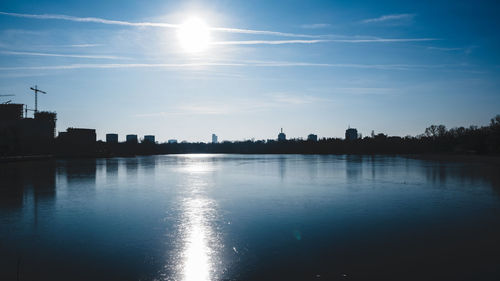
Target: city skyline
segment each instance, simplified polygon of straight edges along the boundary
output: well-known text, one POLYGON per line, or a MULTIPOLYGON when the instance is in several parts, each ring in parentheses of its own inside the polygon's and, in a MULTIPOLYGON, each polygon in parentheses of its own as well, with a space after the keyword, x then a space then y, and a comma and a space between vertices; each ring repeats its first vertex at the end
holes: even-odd
POLYGON ((49 94, 38 96, 38 109, 58 112, 57 132, 70 127, 95 128, 99 139, 104 140, 107 133, 116 133, 123 138, 126 134, 153 135, 161 142, 171 139, 208 142, 213 132, 225 140, 274 139, 282 126, 290 138, 305 137, 312 133, 322 137, 342 137, 349 125, 365 136, 372 131, 401 136, 422 134, 430 124, 443 124, 449 127, 488 124, 500 107, 500 82, 499 38, 491 29, 499 23, 496 16, 499 6, 495 1, 485 3, 440 1, 430 9, 428 5, 387 1, 383 5, 362 1, 358 3, 306 2, 227 2, 221 1, 180 3, 159 1, 145 3, 81 1, 61 4, 51 1, 22 1, 5 1, 0 6, 0 94, 16 94, 8 99, 34 107, 34 97, 28 87, 37 85, 49 94))

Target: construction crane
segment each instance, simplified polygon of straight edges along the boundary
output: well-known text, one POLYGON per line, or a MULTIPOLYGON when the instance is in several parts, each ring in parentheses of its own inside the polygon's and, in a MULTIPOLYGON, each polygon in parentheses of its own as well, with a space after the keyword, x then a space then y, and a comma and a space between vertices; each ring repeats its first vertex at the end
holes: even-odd
POLYGON ((43 94, 47 94, 47 93, 43 91, 38 89, 36 84, 35 87, 30 87, 30 90, 33 90, 35 93, 35 108, 34 112, 36 113, 38 112, 37 107, 37 96, 39 92, 43 94))

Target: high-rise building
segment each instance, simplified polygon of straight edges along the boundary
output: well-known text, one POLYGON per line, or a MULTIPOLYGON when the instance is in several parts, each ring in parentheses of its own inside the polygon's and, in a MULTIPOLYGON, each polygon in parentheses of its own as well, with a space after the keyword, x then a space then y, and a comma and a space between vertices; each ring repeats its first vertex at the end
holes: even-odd
POLYGON ((212 134, 212 143, 218 143, 218 136, 216 134, 212 134))
POLYGON ((283 129, 281 127, 281 131, 278 135, 278 141, 286 141, 286 135, 287 134, 283 133, 283 129))
POLYGON ((106 142, 109 143, 118 143, 118 134, 112 133, 108 133, 110 134, 106 134, 106 142))
POLYGON ((357 129, 353 128, 348 128, 345 133, 345 139, 348 140, 354 140, 358 139, 358 134, 357 129))

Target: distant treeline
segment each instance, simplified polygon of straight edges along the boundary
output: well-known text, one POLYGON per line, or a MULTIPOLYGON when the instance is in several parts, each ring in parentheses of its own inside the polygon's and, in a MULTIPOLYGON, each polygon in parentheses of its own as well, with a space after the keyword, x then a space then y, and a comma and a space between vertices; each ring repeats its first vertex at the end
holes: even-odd
POLYGON ((323 138, 317 141, 309 141, 298 139, 279 141, 273 140, 224 142, 220 143, 163 143, 159 144, 146 142, 134 144, 128 143, 121 143, 113 144, 101 142, 96 143, 96 154, 103 156, 113 156, 186 153, 230 153, 253 154, 411 154, 434 153, 481 154, 500 154, 500 115, 496 115, 488 126, 480 127, 474 126, 453 128, 448 130, 444 125, 433 125, 425 129, 424 133, 415 137, 411 136, 404 137, 390 136, 381 133, 373 136, 354 140, 347 140, 336 138, 323 138))

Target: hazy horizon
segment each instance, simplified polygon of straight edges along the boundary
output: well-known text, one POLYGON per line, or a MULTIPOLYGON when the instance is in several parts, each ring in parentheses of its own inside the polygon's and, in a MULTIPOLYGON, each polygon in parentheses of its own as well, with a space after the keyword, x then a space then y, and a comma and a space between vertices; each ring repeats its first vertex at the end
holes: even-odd
POLYGON ((500 20, 497 16, 500 5, 492 1, 469 2, 439 1, 432 4, 391 1, 373 3, 369 1, 342 2, 258 1, 151 1, 144 3, 133 1, 75 1, 71 3, 59 3, 55 1, 9 1, 0 3, 0 95, 15 94, 15 97, 0 97, 0 103, 8 100, 34 107, 34 96, 28 88, 35 85, 49 93, 38 97, 39 109, 58 112, 57 131, 64 131, 68 127, 95 128, 99 139, 104 139, 106 133, 118 133, 122 141, 126 134, 155 135, 158 142, 173 139, 209 143, 212 133, 218 134, 219 140, 274 139, 282 127, 288 138, 304 138, 311 133, 324 137, 343 137, 348 125, 367 137, 371 131, 400 136, 421 134, 430 124, 443 124, 450 127, 488 124, 490 119, 500 113, 500 38, 494 31, 500 20))

